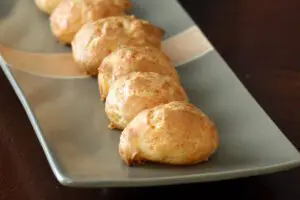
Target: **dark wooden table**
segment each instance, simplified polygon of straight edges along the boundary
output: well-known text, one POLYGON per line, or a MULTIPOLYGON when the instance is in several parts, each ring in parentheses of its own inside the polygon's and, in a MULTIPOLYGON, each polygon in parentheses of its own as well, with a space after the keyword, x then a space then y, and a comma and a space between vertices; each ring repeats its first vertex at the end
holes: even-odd
MULTIPOLYGON (((256 99, 299 150, 300 148, 300 10, 300 0, 197 0, 181 0, 182 4, 201 28, 216 48, 256 99)), ((218 182, 165 187, 130 189, 86 189, 70 188, 62 186, 57 182, 46 160, 45 156, 25 113, 22 107, 3 73, 0 73, 0 199, 10 200, 43 199, 57 200, 62 199, 121 199, 150 199, 157 196, 184 197, 193 193, 199 198, 228 197, 232 199, 300 199, 300 168, 269 175, 218 182)))

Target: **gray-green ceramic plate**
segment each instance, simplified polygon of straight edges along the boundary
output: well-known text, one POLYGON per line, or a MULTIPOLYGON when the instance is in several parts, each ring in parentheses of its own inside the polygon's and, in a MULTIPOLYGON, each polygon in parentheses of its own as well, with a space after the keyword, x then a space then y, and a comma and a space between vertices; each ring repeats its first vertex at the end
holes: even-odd
POLYGON ((147 165, 136 167, 128 167, 123 164, 118 153, 119 131, 110 131, 107 127, 108 121, 104 112, 104 104, 100 102, 96 79, 86 77, 79 73, 71 58, 70 48, 58 44, 49 31, 48 17, 36 9, 33 0, 1 0, 0 5, 0 51, 2 55, 1 66, 26 111, 51 167, 56 177, 62 184, 70 186, 93 187, 116 187, 162 185, 197 182, 212 181, 264 174, 292 168, 298 166, 300 162, 300 156, 297 150, 278 128, 251 96, 228 66, 179 4, 176 0, 135 0, 134 8, 131 12, 141 18, 147 19, 166 30, 166 34, 163 49, 173 60, 192 102, 198 106, 216 122, 220 133, 221 147, 208 163, 187 167, 173 167, 157 165, 147 165))

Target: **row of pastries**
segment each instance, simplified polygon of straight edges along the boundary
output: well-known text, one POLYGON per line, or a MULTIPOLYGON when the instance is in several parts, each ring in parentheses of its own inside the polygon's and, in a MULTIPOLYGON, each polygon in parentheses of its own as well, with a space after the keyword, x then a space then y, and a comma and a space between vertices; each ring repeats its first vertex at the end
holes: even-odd
POLYGON ((213 121, 195 105, 189 102, 189 98, 181 83, 180 77, 171 60, 160 48, 166 31, 146 20, 127 14, 128 10, 133 7, 133 3, 128 0, 35 0, 37 7, 42 11, 48 14, 52 33, 60 43, 71 45, 74 60, 83 72, 98 79, 99 91, 101 99, 105 104, 105 113, 110 121, 109 128, 121 130, 119 149, 120 156, 125 163, 130 166, 148 162, 175 165, 188 165, 200 163, 208 160, 219 147, 219 138, 217 129, 213 121))

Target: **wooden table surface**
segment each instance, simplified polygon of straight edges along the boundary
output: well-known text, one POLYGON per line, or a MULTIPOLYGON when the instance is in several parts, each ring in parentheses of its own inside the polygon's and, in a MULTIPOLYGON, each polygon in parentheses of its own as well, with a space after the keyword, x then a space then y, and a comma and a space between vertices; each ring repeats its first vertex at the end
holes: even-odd
MULTIPOLYGON (((279 1, 279 0, 181 0, 182 4, 201 28, 212 43, 232 68, 254 97, 297 148, 300 149, 300 25, 300 0, 279 1)), ((300 199, 300 167, 289 171, 255 177, 217 182, 152 188, 108 189, 88 189, 70 188, 62 186, 57 182, 46 160, 45 156, 25 113, 10 85, 1 70, 0 78, 0 200, 28 199, 37 200, 47 199, 54 200, 71 198, 72 200, 79 199, 150 199, 157 196, 184 197, 193 193, 199 198, 211 198, 220 196, 235 199, 300 199)))

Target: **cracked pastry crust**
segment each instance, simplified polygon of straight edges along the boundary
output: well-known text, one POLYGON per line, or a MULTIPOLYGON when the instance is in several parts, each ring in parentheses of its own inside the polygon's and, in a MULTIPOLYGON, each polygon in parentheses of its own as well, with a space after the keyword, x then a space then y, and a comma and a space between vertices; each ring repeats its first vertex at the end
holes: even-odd
POLYGON ((128 74, 132 72, 155 72, 164 75, 170 76, 176 80, 180 81, 179 75, 176 70, 169 57, 163 52, 159 49, 155 47, 151 46, 125 46, 119 48, 106 57, 102 62, 99 68, 98 81, 99 88, 101 100, 105 100, 109 91, 112 82, 116 80, 120 77, 124 75, 128 74))
POLYGON ((69 44, 73 41, 74 36, 84 24, 90 22, 107 17, 114 16, 119 16, 124 15, 126 10, 132 7, 132 3, 128 0, 64 0, 55 8, 50 16, 50 27, 53 34, 62 44, 69 44))
POLYGON ((119 149, 119 153, 124 162, 129 166, 141 164, 147 162, 175 165, 189 165, 196 164, 207 161, 212 154, 216 151, 219 146, 219 139, 216 127, 212 121, 197 107, 187 102, 174 101, 167 104, 160 105, 140 112, 128 125, 123 131, 120 138, 119 149))
POLYGON ((62 0, 35 0, 35 3, 36 5, 39 9, 40 10, 45 13, 49 15, 53 12, 53 11, 62 0))
POLYGON ((188 98, 182 86, 175 80, 169 76, 165 76, 157 73, 151 72, 132 72, 117 79, 112 85, 107 97, 105 105, 105 111, 111 123, 109 127, 114 129, 124 129, 131 120, 140 112, 145 109, 151 108, 156 106, 162 104, 168 103, 172 101, 188 101, 188 98))
POLYGON ((81 66, 83 72, 92 76, 97 76, 99 67, 104 58, 119 47, 122 46, 141 46, 150 45, 160 49, 162 40, 164 35, 164 30, 155 26, 148 21, 136 18, 135 16, 123 15, 125 16, 119 16, 109 17, 85 24, 76 34, 72 43, 73 56, 75 61, 81 66))

